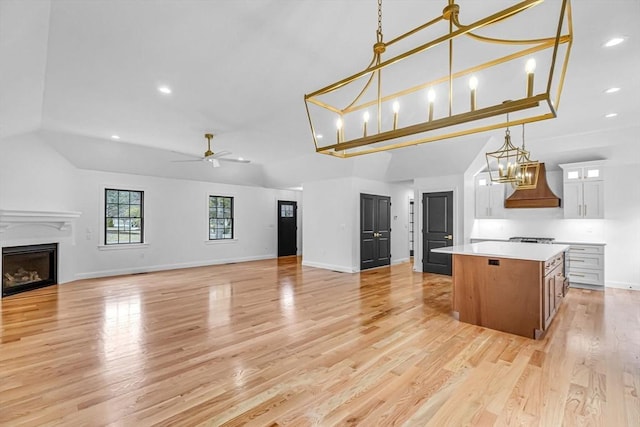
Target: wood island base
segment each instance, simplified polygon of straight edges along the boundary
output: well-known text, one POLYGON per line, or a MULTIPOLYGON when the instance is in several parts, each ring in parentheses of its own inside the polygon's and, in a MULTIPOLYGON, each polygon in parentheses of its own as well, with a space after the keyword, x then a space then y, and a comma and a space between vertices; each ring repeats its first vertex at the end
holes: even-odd
POLYGON ((546 261, 515 259, 485 256, 453 254, 453 315, 461 321, 530 338, 537 339, 543 336, 561 303, 564 292, 564 253, 561 253, 546 261))

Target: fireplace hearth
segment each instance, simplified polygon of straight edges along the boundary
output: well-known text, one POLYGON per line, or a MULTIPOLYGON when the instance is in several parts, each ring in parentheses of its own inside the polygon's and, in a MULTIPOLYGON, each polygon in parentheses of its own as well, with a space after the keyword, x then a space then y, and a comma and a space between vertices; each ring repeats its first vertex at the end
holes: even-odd
POLYGON ((57 283, 57 243, 45 244, 2 248, 2 295, 6 296, 26 291, 51 285, 57 283))

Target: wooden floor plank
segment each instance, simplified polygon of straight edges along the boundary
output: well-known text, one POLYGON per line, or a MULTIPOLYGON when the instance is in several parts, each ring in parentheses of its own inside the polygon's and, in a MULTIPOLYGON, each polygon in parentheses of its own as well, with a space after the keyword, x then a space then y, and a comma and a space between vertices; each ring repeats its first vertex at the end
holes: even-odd
POLYGON ((640 292, 611 289, 601 292, 571 289, 548 334, 539 342, 459 322, 451 316, 451 277, 413 272, 409 263, 353 274, 347 274, 301 266, 299 257, 86 280, 40 289, 0 299, 0 426, 23 425, 207 425, 306 426, 311 425, 414 426, 435 425, 549 425, 640 426, 640 292))

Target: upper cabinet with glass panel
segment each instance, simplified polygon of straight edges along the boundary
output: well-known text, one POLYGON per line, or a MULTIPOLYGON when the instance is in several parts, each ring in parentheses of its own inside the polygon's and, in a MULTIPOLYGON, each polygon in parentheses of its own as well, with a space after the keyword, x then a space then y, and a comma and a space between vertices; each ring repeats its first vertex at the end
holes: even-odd
POLYGON ((604 181, 603 170, 604 161, 590 161, 586 162, 564 164, 558 165, 564 170, 564 182, 591 181, 604 181))

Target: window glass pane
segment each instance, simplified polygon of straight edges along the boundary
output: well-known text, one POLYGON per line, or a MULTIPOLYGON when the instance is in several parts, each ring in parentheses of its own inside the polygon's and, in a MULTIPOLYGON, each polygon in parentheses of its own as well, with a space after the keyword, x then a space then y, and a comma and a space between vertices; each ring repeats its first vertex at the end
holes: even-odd
POLYGON ((129 217, 129 206, 127 205, 120 205, 118 209, 118 216, 122 218, 123 217, 129 217))
POLYGON ((107 244, 111 244, 118 243, 118 234, 117 229, 113 229, 109 230, 108 228, 106 236, 106 240, 107 244))
POLYGON ((140 204, 141 200, 141 192, 136 191, 134 192, 130 192, 130 203, 133 204, 140 204))
POLYGON ((107 203, 117 203, 118 201, 118 191, 116 190, 106 190, 106 197, 107 203))
POLYGON ((139 205, 132 205, 130 206, 129 215, 131 217, 140 218, 141 216, 141 206, 139 205))
POLYGON ((106 211, 106 216, 109 217, 117 217, 118 215, 118 205, 116 204, 107 204, 106 211))
POLYGON ((210 207, 214 207, 213 208, 217 207, 217 198, 215 197, 210 197, 210 207))
POLYGON ((133 229, 132 227, 132 230, 130 234, 130 242, 133 243, 142 243, 142 237, 141 230, 139 229, 133 229))
POLYGON ((118 202, 121 204, 129 204, 130 196, 129 198, 130 192, 128 191, 119 191, 119 198, 118 202))

